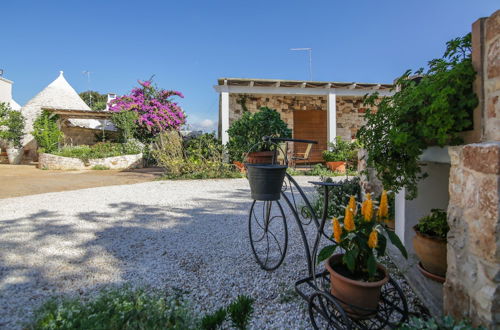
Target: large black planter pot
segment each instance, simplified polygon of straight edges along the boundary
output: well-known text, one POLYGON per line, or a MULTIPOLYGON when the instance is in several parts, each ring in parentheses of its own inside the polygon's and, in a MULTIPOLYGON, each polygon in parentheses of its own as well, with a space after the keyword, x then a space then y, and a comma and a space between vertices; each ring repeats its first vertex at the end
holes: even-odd
POLYGON ((247 168, 247 174, 251 190, 251 195, 254 200, 271 201, 279 200, 282 187, 287 167, 286 165, 256 164, 245 164, 247 168))

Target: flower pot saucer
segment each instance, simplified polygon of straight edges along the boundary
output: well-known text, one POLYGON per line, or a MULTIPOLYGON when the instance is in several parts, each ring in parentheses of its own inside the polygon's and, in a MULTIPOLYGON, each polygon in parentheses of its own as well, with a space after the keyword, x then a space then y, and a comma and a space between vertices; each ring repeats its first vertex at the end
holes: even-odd
POLYGON ((428 278, 432 280, 436 281, 440 283, 444 283, 445 281, 445 277, 441 276, 431 273, 424 269, 420 262, 417 265, 418 268, 423 275, 428 278))

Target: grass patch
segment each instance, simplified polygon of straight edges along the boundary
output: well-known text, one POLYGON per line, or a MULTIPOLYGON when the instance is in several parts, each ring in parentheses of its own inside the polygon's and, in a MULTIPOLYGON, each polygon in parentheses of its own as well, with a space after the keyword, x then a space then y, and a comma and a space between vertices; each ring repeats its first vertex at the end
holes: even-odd
POLYGON ((115 330, 136 329, 197 329, 210 330, 221 329, 225 322, 230 321, 232 325, 238 329, 246 329, 253 313, 253 299, 246 296, 240 296, 226 308, 220 308, 213 313, 202 316, 195 314, 189 306, 188 302, 182 299, 182 293, 169 295, 153 289, 132 289, 128 286, 120 288, 101 290, 96 297, 85 301, 78 299, 50 299, 37 310, 31 323, 25 325, 25 329, 55 330, 84 329, 111 329, 115 330))
POLYGON ((96 165, 91 168, 93 170, 107 170, 111 169, 107 166, 103 165, 96 165))
POLYGON ((60 149, 56 151, 52 152, 52 154, 64 157, 76 158, 80 159, 84 161, 88 161, 88 159, 95 159, 142 153, 140 146, 135 143, 115 143, 105 142, 103 143, 98 143, 94 145, 90 146, 86 145, 74 146, 67 146, 60 149))

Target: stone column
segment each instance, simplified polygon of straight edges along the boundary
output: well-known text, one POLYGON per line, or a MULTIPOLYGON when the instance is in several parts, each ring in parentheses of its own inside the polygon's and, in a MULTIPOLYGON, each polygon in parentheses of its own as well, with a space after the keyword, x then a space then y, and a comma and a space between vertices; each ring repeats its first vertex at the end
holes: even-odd
POLYGON ((448 222, 450 226, 447 257, 448 267, 444 292, 444 309, 446 314, 450 314, 457 318, 469 318, 476 324, 482 324, 492 329, 500 329, 500 111, 500 104, 498 100, 500 95, 500 10, 487 18, 480 19, 473 24, 473 62, 478 75, 475 90, 480 102, 480 113, 482 120, 480 134, 483 142, 450 148, 451 167, 449 184, 450 202, 448 208, 448 222))

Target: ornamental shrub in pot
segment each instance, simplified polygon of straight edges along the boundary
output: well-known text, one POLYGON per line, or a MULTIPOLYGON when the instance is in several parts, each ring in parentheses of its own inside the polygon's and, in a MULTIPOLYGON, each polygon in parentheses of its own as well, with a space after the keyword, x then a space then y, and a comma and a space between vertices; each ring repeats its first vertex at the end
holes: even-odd
POLYGON ((444 282, 447 268, 447 241, 446 237, 449 230, 447 222, 447 215, 445 211, 440 209, 432 209, 430 214, 420 219, 418 224, 414 226, 416 234, 413 240, 413 244, 416 255, 420 261, 419 268, 425 276, 440 282, 444 282))
POLYGON ((329 150, 323 151, 323 158, 326 163, 326 166, 332 171, 336 171, 344 174, 346 170, 346 166, 353 167, 355 168, 357 163, 357 154, 359 147, 356 141, 352 142, 344 141, 341 136, 336 136, 336 143, 329 143, 329 150))
MULTIPOLYGON (((330 272, 331 294, 341 300, 345 310, 351 317, 361 319, 368 318, 376 313, 380 298, 382 286, 390 280, 387 270, 376 261, 386 253, 387 239, 399 249, 403 256, 407 259, 407 252, 396 234, 387 228, 383 220, 389 214, 388 203, 381 203, 377 208, 370 194, 366 194, 365 199, 361 204, 356 202, 356 197, 351 195, 343 217, 334 217, 332 221, 333 229, 333 240, 335 244, 324 247, 318 255, 318 262, 325 261, 325 267, 330 272), (334 254, 338 247, 344 252, 334 254)), ((383 195, 388 194, 384 190, 383 195)))
POLYGON ((244 162, 254 164, 270 164, 276 156, 275 152, 272 148, 272 144, 268 143, 262 141, 262 137, 267 136, 289 138, 292 136, 292 132, 281 118, 279 113, 275 110, 267 107, 261 107, 258 112, 254 113, 247 111, 243 113, 242 117, 234 122, 228 130, 229 140, 228 145, 228 149, 231 161, 244 162))
POLYGON ((25 119, 20 111, 12 110, 7 103, 0 103, 0 139, 6 140, 8 145, 7 152, 8 159, 10 164, 19 164, 22 160, 24 151, 22 147, 22 142, 23 132, 25 125, 25 119))

